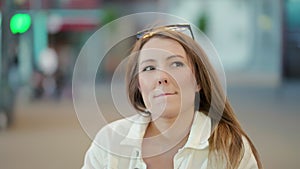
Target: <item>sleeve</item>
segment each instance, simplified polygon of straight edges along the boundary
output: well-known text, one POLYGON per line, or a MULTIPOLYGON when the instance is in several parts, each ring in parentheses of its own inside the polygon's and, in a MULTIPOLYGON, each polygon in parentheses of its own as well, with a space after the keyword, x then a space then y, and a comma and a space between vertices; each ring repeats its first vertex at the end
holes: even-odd
POLYGON ((93 142, 89 149, 88 150, 85 155, 84 162, 84 163, 81 169, 103 169, 104 167, 104 163, 105 159, 104 158, 104 154, 103 150, 102 150, 93 142))
POLYGON ((245 150, 244 154, 238 169, 258 169, 257 161, 256 160, 249 144, 248 140, 244 137, 243 138, 244 150, 245 150))

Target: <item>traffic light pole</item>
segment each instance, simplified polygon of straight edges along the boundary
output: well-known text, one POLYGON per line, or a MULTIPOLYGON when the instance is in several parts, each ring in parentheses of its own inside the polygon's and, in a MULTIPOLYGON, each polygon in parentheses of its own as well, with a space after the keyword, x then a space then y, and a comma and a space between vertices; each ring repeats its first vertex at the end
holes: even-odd
POLYGON ((0 116, 0 128, 5 128, 11 124, 12 124, 14 118, 14 114, 13 109, 14 105, 15 95, 8 82, 9 78, 9 76, 8 78, 11 61, 12 56, 15 53, 14 48, 15 42, 14 37, 10 31, 10 18, 12 15, 13 10, 14 10, 10 0, 5 0, 2 5, 2 10, 1 8, 2 13, 1 34, 1 43, 0 72, 0 116))
POLYGON ((13 36, 10 31, 10 18, 12 15, 12 1, 10 0, 5 0, 1 10, 2 12, 2 21, 1 25, 2 29, 1 34, 1 73, 0 78, 2 82, 8 80, 8 76, 9 62, 12 57, 11 55, 14 53, 13 44, 14 40, 13 36))

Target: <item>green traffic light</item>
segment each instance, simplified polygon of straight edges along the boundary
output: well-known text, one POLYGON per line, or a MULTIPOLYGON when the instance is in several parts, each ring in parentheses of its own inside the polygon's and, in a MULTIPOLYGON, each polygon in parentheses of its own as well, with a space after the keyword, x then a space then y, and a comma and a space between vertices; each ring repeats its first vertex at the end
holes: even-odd
POLYGON ((10 21, 10 27, 11 31, 13 34, 22 33, 26 32, 30 27, 31 23, 31 18, 29 14, 23 14, 19 13, 14 15, 13 15, 10 21))

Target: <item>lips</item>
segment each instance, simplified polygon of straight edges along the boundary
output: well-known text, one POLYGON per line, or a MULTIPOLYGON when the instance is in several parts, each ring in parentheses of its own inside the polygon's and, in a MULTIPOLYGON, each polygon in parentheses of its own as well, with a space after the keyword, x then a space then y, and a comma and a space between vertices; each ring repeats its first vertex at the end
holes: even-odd
POLYGON ((165 96, 169 96, 176 95, 179 93, 177 92, 163 92, 165 93, 161 93, 153 96, 155 97, 154 98, 162 97, 165 96))

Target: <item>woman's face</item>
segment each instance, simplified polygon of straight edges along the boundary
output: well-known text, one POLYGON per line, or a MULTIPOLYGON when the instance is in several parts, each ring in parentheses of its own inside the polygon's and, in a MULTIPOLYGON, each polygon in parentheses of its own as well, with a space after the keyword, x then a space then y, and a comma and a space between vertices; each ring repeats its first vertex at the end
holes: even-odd
POLYGON ((174 40, 170 39, 154 37, 147 42, 146 43, 141 50, 138 63, 139 71, 139 89, 142 95, 146 107, 152 114, 152 118, 165 117, 171 118, 173 117, 177 117, 180 112, 194 112, 194 106, 195 92, 199 90, 192 70, 185 51, 181 44, 174 40))

